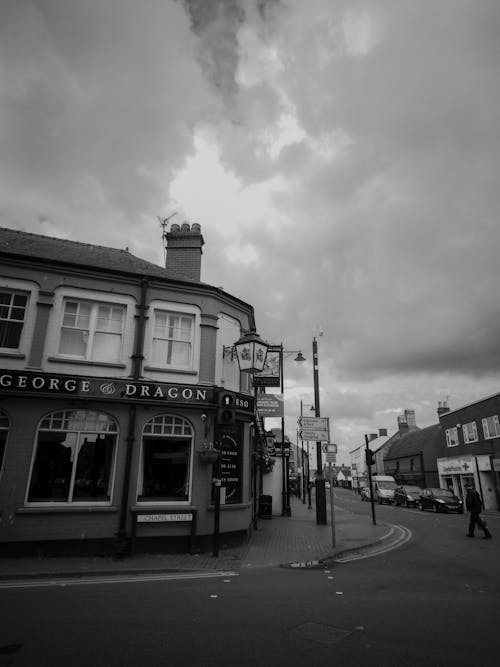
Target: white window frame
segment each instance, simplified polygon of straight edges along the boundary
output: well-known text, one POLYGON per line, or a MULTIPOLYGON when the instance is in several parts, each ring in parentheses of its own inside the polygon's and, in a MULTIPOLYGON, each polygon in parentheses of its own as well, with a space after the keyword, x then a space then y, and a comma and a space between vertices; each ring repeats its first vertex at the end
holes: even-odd
POLYGON ((121 363, 123 356, 125 329, 127 317, 127 307, 124 303, 102 300, 102 301, 83 297, 69 296, 64 296, 62 303, 61 313, 58 333, 57 356, 61 358, 87 361, 90 363, 102 363, 108 361, 111 363, 121 363), (119 333, 109 332, 109 333, 120 337, 119 350, 117 357, 114 359, 95 359, 94 342, 97 333, 107 333, 99 331, 98 326, 99 307, 115 308, 122 310, 121 329, 119 333), (79 327, 71 327, 64 324, 64 320, 68 303, 76 303, 79 311, 82 304, 90 305, 90 311, 88 327, 88 334, 86 342, 86 348, 83 355, 64 352, 60 351, 63 329, 73 329, 77 331, 84 331, 84 329, 79 327))
POLYGON ((447 447, 454 447, 459 445, 459 442, 458 431, 457 427, 451 427, 453 428, 446 429, 445 434, 446 432, 446 441, 447 447))
POLYGON ((16 280, 8 280, 3 279, 0 283, 0 290, 4 292, 17 293, 21 293, 28 296, 22 330, 17 348, 0 347, 0 355, 9 356, 7 355, 18 356, 27 355, 29 350, 29 343, 32 338, 35 322, 35 309, 34 305, 37 299, 39 289, 36 284, 28 281, 16 280))
POLYGON ((200 353, 200 311, 198 307, 190 304, 183 304, 159 300, 154 300, 149 303, 149 314, 144 353, 145 355, 145 361, 144 366, 145 370, 162 373, 184 373, 195 374, 199 373, 200 353), (159 362, 153 360, 153 350, 155 335, 156 312, 161 312, 182 317, 190 317, 192 324, 190 346, 190 358, 189 363, 185 365, 175 364, 170 364, 159 362))
POLYGON ((476 422, 472 420, 472 422, 467 423, 462 426, 463 437, 466 444, 476 442, 478 441, 478 432, 476 422))
POLYGON ((482 426, 485 439, 492 439, 500 436, 500 426, 499 419, 498 415, 494 415, 482 419, 482 426), (490 426, 494 427, 494 433, 492 428, 490 429, 490 426))

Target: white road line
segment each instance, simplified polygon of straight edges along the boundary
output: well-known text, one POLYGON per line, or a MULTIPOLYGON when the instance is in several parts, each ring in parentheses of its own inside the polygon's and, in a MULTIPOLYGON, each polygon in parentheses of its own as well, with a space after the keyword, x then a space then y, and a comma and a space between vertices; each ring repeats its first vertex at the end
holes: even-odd
POLYGON ((381 539, 384 540, 389 539, 378 545, 368 548, 361 553, 346 554, 344 557, 334 558, 335 562, 344 563, 376 556, 386 553, 401 546, 409 541, 412 537, 412 531, 405 527, 394 524, 388 534, 381 539), (396 533, 394 538, 390 539, 391 533, 396 533))
POLYGON ((108 584, 139 583, 158 581, 169 581, 211 578, 230 577, 234 577, 239 576, 237 572, 225 571, 209 572, 188 572, 160 573, 150 574, 146 573, 134 575, 119 575, 121 574, 103 576, 85 577, 26 580, 9 580, 0 582, 0 589, 29 588, 52 587, 60 587, 84 585, 108 584))

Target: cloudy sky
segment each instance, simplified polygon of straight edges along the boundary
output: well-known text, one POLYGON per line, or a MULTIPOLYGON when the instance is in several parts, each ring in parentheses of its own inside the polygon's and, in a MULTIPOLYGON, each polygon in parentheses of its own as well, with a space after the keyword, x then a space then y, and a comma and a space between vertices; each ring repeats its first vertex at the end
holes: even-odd
POLYGON ((205 242, 201 280, 221 287, 254 305, 259 333, 269 341, 303 353, 309 361, 297 366, 292 355, 285 361, 288 434, 293 438, 301 399, 307 409, 313 401, 312 338, 318 337, 321 415, 330 417, 343 462, 365 434, 383 427, 395 432, 397 415, 407 408, 414 409, 419 427, 436 423, 437 402, 447 400, 452 408, 500 391, 500 226, 497 215, 500 210, 500 2, 494 0, 155 0, 0 0, 0 226, 131 250, 136 255, 162 265, 160 216, 200 223, 205 242))

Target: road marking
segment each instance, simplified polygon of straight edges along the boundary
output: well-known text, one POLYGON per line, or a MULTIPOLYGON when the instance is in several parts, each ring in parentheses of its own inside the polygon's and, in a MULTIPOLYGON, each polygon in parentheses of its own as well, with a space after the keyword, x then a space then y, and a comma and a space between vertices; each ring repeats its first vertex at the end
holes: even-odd
POLYGON ((60 587, 99 584, 116 584, 161 581, 171 581, 239 576, 238 572, 224 571, 212 571, 208 572, 189 572, 157 573, 151 574, 145 573, 134 575, 124 575, 116 574, 79 577, 34 579, 0 581, 0 589, 29 588, 52 587, 60 587))
POLYGON ((381 538, 380 543, 365 549, 360 549, 359 552, 348 553, 343 556, 340 553, 339 557, 333 559, 335 562, 344 563, 376 556, 386 553, 401 546, 409 541, 412 537, 412 531, 405 527, 398 525, 391 525, 389 532, 381 538))

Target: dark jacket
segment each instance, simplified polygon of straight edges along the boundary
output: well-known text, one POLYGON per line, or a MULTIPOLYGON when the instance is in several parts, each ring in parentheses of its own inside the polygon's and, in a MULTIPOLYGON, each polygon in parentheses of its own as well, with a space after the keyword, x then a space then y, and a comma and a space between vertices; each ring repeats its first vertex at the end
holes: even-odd
POLYGON ((481 498, 478 492, 474 489, 467 490, 466 501, 466 507, 469 512, 476 513, 480 513, 482 509, 482 503, 481 498))

